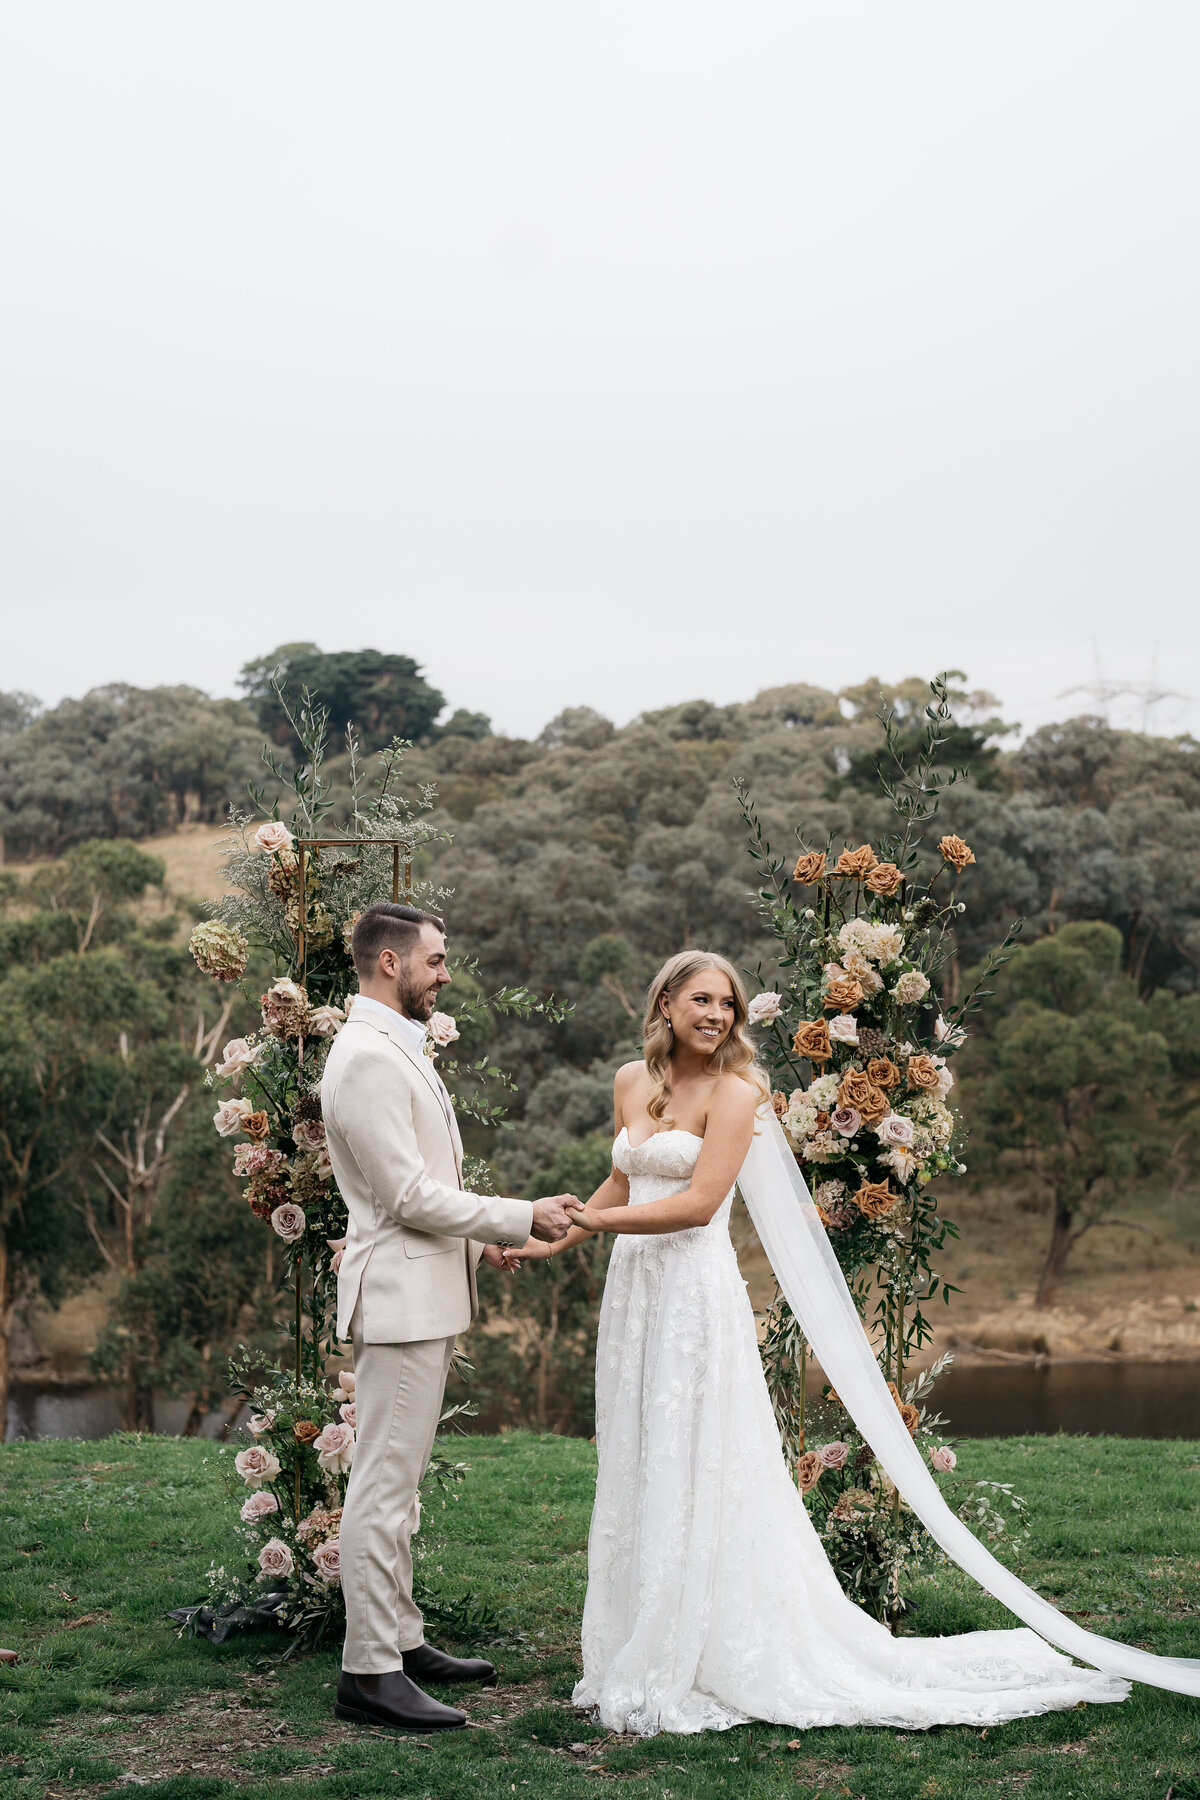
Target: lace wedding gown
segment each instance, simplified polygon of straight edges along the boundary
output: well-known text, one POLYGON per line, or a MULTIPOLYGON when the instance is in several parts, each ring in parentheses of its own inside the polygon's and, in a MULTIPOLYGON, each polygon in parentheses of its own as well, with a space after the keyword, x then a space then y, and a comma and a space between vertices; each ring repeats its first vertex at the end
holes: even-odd
MULTIPOLYGON (((596 1375, 598 1473, 583 1627, 584 1675, 573 1697, 612 1730, 646 1735, 728 1728, 754 1719, 799 1727, 864 1724, 917 1729, 950 1722, 988 1725, 1024 1715, 1125 1698, 1128 1682, 1075 1665, 1029 1629, 982 1631, 942 1638, 894 1637, 844 1595, 786 1467, 759 1359, 754 1319, 728 1231, 732 1191, 707 1227, 657 1235, 617 1235, 612 1249, 599 1326, 596 1375)), ((661 1199, 686 1189, 703 1143, 695 1134, 669 1129, 634 1147, 623 1130, 614 1147, 614 1163, 629 1178, 631 1206, 661 1199)))

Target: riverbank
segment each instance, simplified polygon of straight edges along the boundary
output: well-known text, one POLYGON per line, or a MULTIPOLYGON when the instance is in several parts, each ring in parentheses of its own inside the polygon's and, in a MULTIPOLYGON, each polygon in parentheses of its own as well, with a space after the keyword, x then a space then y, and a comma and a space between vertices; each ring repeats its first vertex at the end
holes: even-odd
MULTIPOLYGON (((366 1734, 332 1720, 333 1651, 280 1661, 285 1644, 267 1634, 214 1646, 175 1636, 162 1614, 199 1594, 209 1560, 230 1557, 232 1507, 223 1487, 224 1461, 213 1446, 167 1439, 15 1444, 0 1450, 4 1640, 23 1660, 0 1671, 0 1793, 8 1800, 114 1800, 133 1786, 165 1800, 279 1800, 372 1800, 381 1795, 448 1800, 573 1799, 616 1777, 631 1800, 777 1800, 781 1794, 870 1796, 870 1800, 989 1800, 1011 1791, 1038 1800, 1085 1794, 1089 1800, 1157 1800, 1200 1766, 1200 1723, 1195 1702, 1141 1687, 1121 1706, 1079 1709, 990 1729, 808 1731, 760 1726, 690 1738, 624 1739, 609 1735, 572 1709, 595 1452, 587 1442, 512 1434, 465 1447, 472 1469, 459 1502, 426 1509, 420 1541, 425 1578, 443 1595, 470 1595, 504 1613, 520 1640, 495 1650, 502 1685, 466 1695, 473 1729, 439 1741, 366 1734)), ((1170 1655, 1200 1655, 1200 1445, 1058 1440, 969 1444, 960 1456, 959 1481, 1011 1480, 1031 1504, 1034 1539, 1021 1575, 1090 1627, 1170 1655)), ((923 1635, 1012 1624, 1001 1608, 954 1570, 940 1570, 916 1586, 910 1629, 923 1635)))

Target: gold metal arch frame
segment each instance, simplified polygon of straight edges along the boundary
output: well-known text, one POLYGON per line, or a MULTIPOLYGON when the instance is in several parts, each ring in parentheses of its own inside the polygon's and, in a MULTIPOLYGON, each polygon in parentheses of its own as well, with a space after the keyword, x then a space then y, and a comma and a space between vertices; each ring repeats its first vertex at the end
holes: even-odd
POLYGON ((295 845, 298 861, 299 912, 297 939, 300 986, 305 984, 307 948, 306 918, 307 914, 306 866, 310 853, 328 848, 392 848, 392 901, 411 903, 412 883, 411 841, 406 839, 359 837, 355 838, 295 838, 295 845), (403 888, 400 880, 403 870, 403 888))

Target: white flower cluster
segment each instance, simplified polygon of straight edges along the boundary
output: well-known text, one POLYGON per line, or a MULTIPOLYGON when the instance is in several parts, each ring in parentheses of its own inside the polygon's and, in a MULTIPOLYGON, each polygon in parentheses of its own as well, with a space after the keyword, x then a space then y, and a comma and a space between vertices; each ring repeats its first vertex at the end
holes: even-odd
POLYGON ((831 1073, 816 1078, 807 1090, 796 1090, 791 1094, 787 1110, 781 1122, 785 1134, 793 1149, 812 1162, 827 1160, 844 1154, 845 1143, 828 1129, 818 1132, 816 1121, 819 1112, 831 1113, 838 1105, 838 1078, 831 1073))
POLYGON ((838 933, 838 942, 844 953, 854 954, 882 968, 897 960, 904 950, 904 936, 896 927, 886 922, 873 922, 864 918, 853 918, 843 924, 838 933))

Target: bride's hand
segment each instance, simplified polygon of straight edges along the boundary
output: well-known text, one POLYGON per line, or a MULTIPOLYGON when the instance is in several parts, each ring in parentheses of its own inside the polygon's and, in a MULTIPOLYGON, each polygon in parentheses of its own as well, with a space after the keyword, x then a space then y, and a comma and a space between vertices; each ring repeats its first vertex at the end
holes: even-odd
POLYGON ((488 1244, 483 1247, 483 1259, 492 1267, 507 1274, 515 1274, 520 1268, 519 1253, 510 1247, 488 1244))
POLYGON ((524 1245, 517 1247, 510 1247, 505 1254, 518 1269, 524 1261, 546 1259, 553 1255, 556 1246, 531 1238, 524 1245))
POLYGON ((597 1212, 591 1210, 591 1202, 577 1203, 568 1207, 573 1226, 577 1226, 591 1233, 603 1232, 606 1228, 599 1218, 597 1212))

